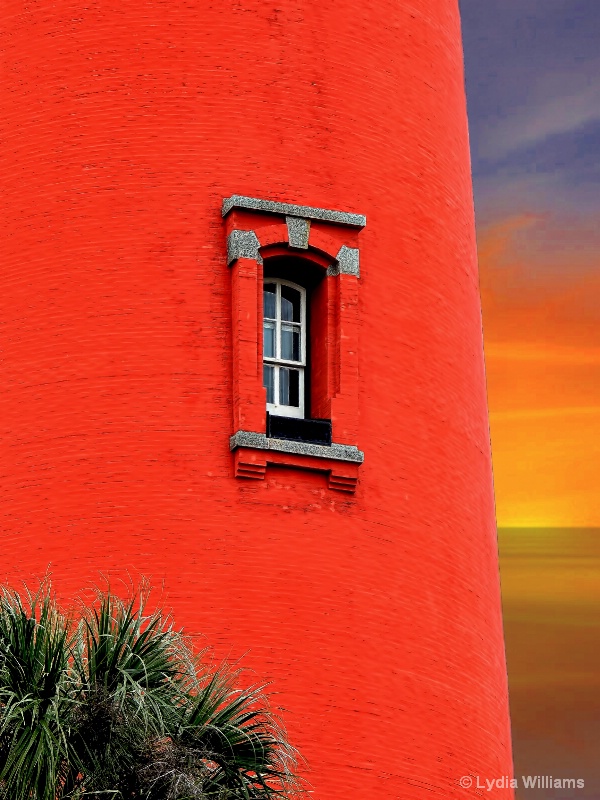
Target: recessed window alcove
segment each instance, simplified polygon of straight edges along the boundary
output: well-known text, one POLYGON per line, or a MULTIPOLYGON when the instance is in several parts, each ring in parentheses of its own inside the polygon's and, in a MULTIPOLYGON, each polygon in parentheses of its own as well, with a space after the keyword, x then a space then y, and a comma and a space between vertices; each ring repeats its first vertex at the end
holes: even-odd
POLYGON ((227 259, 232 276, 234 391, 233 403, 234 419, 230 446, 233 453, 235 477, 249 479, 263 479, 269 464, 327 472, 330 488, 354 493, 364 455, 358 448, 358 303, 359 265, 358 234, 366 222, 361 215, 233 195, 222 203, 227 232, 227 259))

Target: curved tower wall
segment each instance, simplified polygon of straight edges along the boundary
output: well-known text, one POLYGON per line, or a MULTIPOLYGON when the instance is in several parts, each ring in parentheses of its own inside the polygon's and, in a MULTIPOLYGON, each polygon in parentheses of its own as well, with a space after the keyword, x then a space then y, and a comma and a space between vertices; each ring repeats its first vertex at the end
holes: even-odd
POLYGON ((2 578, 12 582, 51 570, 58 591, 69 597, 104 573, 114 579, 142 573, 162 586, 179 623, 206 636, 220 656, 241 657, 259 680, 272 679, 293 741, 311 765, 309 776, 318 800, 471 797, 457 782, 466 773, 491 778, 511 774, 509 729, 459 17, 456 0, 230 2, 6 2, 2 22, 2 216, 0 517, 2 521, 2 578), (235 477, 230 445, 234 383, 231 270, 227 265, 222 200, 233 194, 365 214, 368 224, 359 233, 357 445, 365 454, 355 493, 333 491, 322 472, 268 465, 263 481, 235 477))

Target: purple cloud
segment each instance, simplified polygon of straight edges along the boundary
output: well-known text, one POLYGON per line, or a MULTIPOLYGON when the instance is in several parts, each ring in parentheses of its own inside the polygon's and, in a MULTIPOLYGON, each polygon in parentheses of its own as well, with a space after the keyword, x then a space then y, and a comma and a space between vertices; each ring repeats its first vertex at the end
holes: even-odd
POLYGON ((524 208, 574 210, 600 206, 598 150, 600 142, 600 56, 598 52, 598 33, 600 29, 600 3, 594 0, 461 0, 467 88, 476 200, 480 220, 510 196, 524 208))

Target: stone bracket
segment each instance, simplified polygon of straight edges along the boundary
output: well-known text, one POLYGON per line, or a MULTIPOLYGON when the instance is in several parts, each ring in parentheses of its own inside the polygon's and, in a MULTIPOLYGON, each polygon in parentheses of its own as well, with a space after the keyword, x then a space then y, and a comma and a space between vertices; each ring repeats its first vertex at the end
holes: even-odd
POLYGON ((359 253, 359 249, 350 247, 343 245, 340 249, 336 257, 336 263, 328 268, 327 275, 336 276, 342 274, 351 275, 360 278, 359 253))
POLYGON ((263 262, 259 252, 260 243, 254 231, 232 230, 227 239, 227 262, 228 266, 238 259, 244 258, 256 260, 259 264, 263 262))

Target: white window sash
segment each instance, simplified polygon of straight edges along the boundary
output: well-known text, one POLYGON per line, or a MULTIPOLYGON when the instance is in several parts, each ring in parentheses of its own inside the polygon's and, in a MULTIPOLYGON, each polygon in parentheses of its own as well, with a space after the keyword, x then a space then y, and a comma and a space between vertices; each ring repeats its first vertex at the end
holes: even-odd
MULTIPOLYGON (((265 283, 275 284, 276 288, 275 317, 275 357, 263 357, 264 365, 274 367, 274 403, 267 403, 267 411, 273 415, 300 418, 305 418, 305 397, 306 339, 306 290, 302 287, 290 282, 279 279, 266 279, 265 283), (281 367, 295 369, 298 373, 299 407, 279 403, 280 393, 280 371, 281 367), (300 293, 300 323, 281 321, 281 292, 282 286, 289 286, 300 293), (281 358, 282 324, 287 325, 300 331, 300 361, 295 361, 281 358)), ((263 330, 263 344, 264 342, 264 328, 263 330)))

